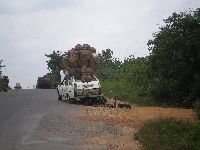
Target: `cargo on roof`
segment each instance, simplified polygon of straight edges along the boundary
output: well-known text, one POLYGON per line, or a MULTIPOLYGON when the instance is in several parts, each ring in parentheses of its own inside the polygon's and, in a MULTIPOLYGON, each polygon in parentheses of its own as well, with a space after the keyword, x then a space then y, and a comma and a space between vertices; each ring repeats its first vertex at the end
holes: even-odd
POLYGON ((99 57, 96 53, 96 49, 94 47, 90 47, 90 45, 86 44, 80 45, 82 44, 77 44, 76 46, 69 51, 67 56, 63 58, 61 65, 65 74, 72 76, 74 76, 77 80, 81 80, 83 82, 89 82, 92 80, 92 76, 93 76, 96 70, 97 66, 100 62, 100 58, 99 57))

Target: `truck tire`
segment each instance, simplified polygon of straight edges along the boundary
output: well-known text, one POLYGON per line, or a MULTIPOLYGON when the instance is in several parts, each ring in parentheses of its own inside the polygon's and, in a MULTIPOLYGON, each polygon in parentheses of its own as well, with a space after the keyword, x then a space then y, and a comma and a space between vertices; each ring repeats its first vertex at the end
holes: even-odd
POLYGON ((69 101, 70 99, 70 98, 69 94, 66 94, 66 100, 69 101))
POLYGON ((60 95, 58 95, 58 100, 62 100, 62 96, 60 95))
POLYGON ((90 106, 91 104, 91 102, 89 98, 84 98, 83 100, 83 104, 86 106, 90 106))

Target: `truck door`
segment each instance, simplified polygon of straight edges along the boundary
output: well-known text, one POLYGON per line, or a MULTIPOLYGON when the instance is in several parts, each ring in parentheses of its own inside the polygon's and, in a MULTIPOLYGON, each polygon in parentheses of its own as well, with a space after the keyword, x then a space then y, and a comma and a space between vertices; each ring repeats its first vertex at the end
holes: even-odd
POLYGON ((68 93, 70 98, 74 98, 74 87, 72 85, 72 80, 68 80, 67 93, 68 93))

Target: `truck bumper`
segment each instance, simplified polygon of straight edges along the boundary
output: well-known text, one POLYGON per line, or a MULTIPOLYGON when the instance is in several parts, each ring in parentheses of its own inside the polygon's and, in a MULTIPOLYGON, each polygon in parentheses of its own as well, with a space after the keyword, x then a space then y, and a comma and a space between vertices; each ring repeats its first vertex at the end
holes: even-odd
POLYGON ((102 98, 103 96, 103 94, 99 95, 89 95, 85 96, 85 94, 83 97, 83 95, 75 97, 78 99, 87 98, 102 98))

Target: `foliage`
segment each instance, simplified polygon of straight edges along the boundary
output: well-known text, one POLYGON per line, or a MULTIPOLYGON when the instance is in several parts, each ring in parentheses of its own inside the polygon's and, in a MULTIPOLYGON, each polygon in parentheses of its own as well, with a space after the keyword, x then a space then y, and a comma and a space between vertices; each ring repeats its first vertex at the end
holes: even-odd
POLYGON ((118 80, 118 76, 116 75, 118 75, 117 71, 118 71, 120 67, 121 61, 118 60, 120 59, 114 58, 113 57, 113 51, 109 49, 105 49, 107 50, 102 50, 102 53, 100 54, 98 54, 100 58, 100 64, 97 69, 96 74, 99 79, 104 80, 118 80))
POLYGON ((200 120, 200 99, 198 99, 193 105, 193 109, 196 114, 198 119, 200 120))
POLYGON ((200 146, 200 122, 196 123, 186 122, 182 121, 178 121, 172 118, 168 119, 163 119, 162 118, 155 120, 146 122, 143 127, 139 129, 139 130, 135 135, 135 139, 139 141, 144 147, 145 150, 161 150, 159 149, 170 150, 198 150, 200 146))
POLYGON ((134 56, 129 56, 129 58, 127 58, 122 62, 119 61, 119 59, 113 57, 113 52, 109 49, 105 50, 107 51, 102 51, 102 54, 99 54, 101 59, 102 64, 101 62, 99 69, 96 74, 97 74, 97 76, 101 81, 103 92, 106 96, 111 98, 115 98, 128 101, 139 104, 146 105, 151 105, 155 104, 155 101, 152 101, 150 97, 148 96, 150 84, 150 80, 148 74, 149 67, 148 64, 148 57, 134 58, 134 56))
POLYGON ((1 69, 6 66, 4 65, 2 65, 3 60, 0 60, 0 91, 7 91, 9 81, 8 76, 2 76, 2 70, 1 69))
POLYGON ((99 55, 101 59, 101 63, 96 73, 97 77, 100 79, 103 91, 103 92, 106 96, 111 98, 115 98, 128 101, 139 104, 148 105, 156 104, 151 100, 150 99, 152 98, 147 97, 149 89, 150 84, 148 74, 148 57, 134 58, 134 56, 129 56, 129 58, 126 58, 123 62, 119 61, 119 59, 113 57, 113 53, 114 52, 109 49, 105 50, 104 49, 100 55, 99 53, 99 55))
POLYGON ((60 80, 60 74, 61 68, 60 63, 63 58, 66 54, 65 52, 63 55, 61 51, 52 51, 54 52, 50 54, 46 54, 44 55, 50 59, 47 62, 46 60, 48 67, 49 71, 51 72, 47 74, 50 76, 50 79, 53 85, 56 86, 56 85, 60 80))
POLYGON ((124 101, 129 101, 129 102, 141 105, 149 105, 147 106, 157 105, 155 101, 149 97, 144 97, 146 96, 140 97, 142 96, 136 96, 138 95, 137 91, 138 93, 137 87, 132 86, 129 84, 127 84, 122 81, 117 81, 115 80, 111 81, 105 80, 107 81, 100 81, 102 87, 102 91, 105 96, 110 98, 123 100, 124 101))
POLYGON ((134 95, 133 91, 131 87, 124 84, 123 82, 114 80, 112 81, 102 81, 100 82, 102 86, 103 93, 108 97, 116 99, 118 99, 131 100, 131 99, 134 95))
POLYGON ((0 60, 0 77, 2 73, 2 70, 1 69, 6 66, 4 65, 2 65, 3 60, 0 60))
POLYGON ((179 106, 191 107, 192 104, 200 98, 200 39, 200 9, 196 9, 195 11, 183 12, 178 14, 174 13, 165 20, 164 21, 165 25, 160 27, 160 31, 154 34, 154 39, 148 41, 148 44, 150 52, 150 56, 147 57, 135 58, 131 56, 123 61, 119 61, 119 59, 113 57, 113 51, 108 49, 99 54, 102 61, 97 72, 97 76, 101 80, 106 81, 112 86, 106 86, 107 90, 105 91, 113 91, 113 89, 117 89, 115 94, 107 93, 109 95, 123 95, 120 97, 125 97, 129 99, 136 97, 151 97, 157 100, 158 104, 166 103, 170 105, 179 106), (118 85, 122 85, 121 89, 118 85))
POLYGON ((124 62, 121 66, 120 71, 119 69, 119 74, 121 81, 125 83, 127 85, 131 86, 135 93, 135 96, 148 96, 149 91, 150 81, 148 74, 149 67, 148 64, 148 57, 135 58, 131 56, 131 57, 128 58, 124 60, 124 62))
POLYGON ((174 13, 163 22, 165 22, 165 26, 160 27, 160 31, 154 34, 154 39, 148 42, 149 49, 151 53, 149 60, 151 70, 150 70, 152 81, 151 95, 160 100, 163 99, 168 101, 171 100, 176 100, 176 103, 189 106, 198 98, 200 98, 200 80, 200 32, 200 9, 195 10, 197 11, 182 12, 178 14, 174 13))

